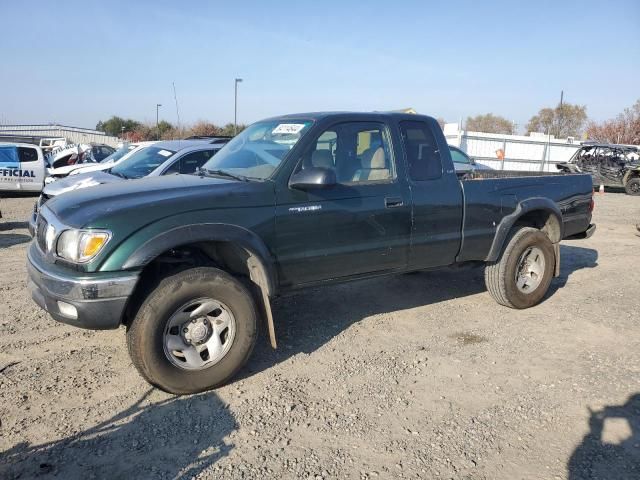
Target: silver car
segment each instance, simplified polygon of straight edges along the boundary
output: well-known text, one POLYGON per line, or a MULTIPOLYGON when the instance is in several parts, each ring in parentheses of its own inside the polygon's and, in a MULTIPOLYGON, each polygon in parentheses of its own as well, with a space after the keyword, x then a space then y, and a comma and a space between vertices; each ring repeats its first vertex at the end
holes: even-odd
POLYGON ((209 138, 201 140, 175 140, 158 142, 141 149, 126 159, 106 170, 68 176, 45 186, 34 208, 33 222, 41 205, 51 198, 66 192, 102 184, 118 182, 130 179, 137 179, 150 176, 156 176, 176 174, 193 174, 228 142, 228 138, 209 138))

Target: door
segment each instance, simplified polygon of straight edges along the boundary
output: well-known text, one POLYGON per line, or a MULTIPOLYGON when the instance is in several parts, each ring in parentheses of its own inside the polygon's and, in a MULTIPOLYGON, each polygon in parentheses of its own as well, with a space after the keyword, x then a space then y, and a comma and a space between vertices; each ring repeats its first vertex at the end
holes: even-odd
POLYGON ((298 163, 294 173, 306 168, 322 168, 335 170, 337 185, 324 189, 283 189, 277 193, 276 220, 276 248, 282 286, 313 283, 333 278, 342 278, 406 268, 411 222, 410 196, 407 184, 396 173, 397 160, 393 154, 390 132, 385 124, 376 122, 343 122, 330 127, 316 137, 298 163))
POLYGON ((462 192, 459 181, 449 160, 449 149, 443 137, 438 141, 432 125, 422 121, 402 121, 399 126, 407 162, 408 176, 410 182, 413 207, 413 221, 411 247, 408 264, 415 269, 445 266, 454 263, 461 243, 463 203, 462 192))
POLYGON ((18 183, 18 177, 13 174, 19 170, 19 163, 17 147, 12 145, 0 145, 0 189, 5 190, 16 190, 19 188, 18 183))
POLYGON ((44 161, 40 154, 39 148, 31 147, 18 147, 18 156, 20 164, 18 176, 19 184, 19 189, 30 191, 40 191, 44 183, 44 161))

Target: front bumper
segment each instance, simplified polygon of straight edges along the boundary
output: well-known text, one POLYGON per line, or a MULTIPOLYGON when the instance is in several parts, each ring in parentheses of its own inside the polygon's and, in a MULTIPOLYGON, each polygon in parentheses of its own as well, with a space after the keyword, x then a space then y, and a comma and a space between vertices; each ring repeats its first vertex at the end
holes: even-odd
POLYGON ((138 279, 138 273, 129 272, 87 273, 74 271, 45 262, 36 243, 32 242, 29 250, 27 263, 31 295, 34 301, 57 321, 86 329, 116 329, 122 323, 122 319, 127 302, 134 289, 138 279))

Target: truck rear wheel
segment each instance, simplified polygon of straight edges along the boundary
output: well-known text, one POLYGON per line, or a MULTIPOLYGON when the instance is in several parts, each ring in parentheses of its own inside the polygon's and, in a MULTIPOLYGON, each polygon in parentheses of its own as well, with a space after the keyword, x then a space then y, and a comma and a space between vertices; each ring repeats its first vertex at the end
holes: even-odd
POLYGON ((127 344, 132 362, 142 376, 151 384, 167 392, 177 394, 190 394, 214 388, 227 382, 247 361, 255 344, 257 333, 257 317, 255 304, 251 295, 240 282, 222 270, 208 267, 198 267, 178 272, 163 279, 144 301, 127 330, 127 344))
POLYGON ((487 264, 485 268, 485 281, 488 291, 499 304, 513 308, 520 309, 528 308, 539 303, 546 293, 552 280, 555 264, 555 255, 553 245, 546 234, 534 228, 523 227, 513 233, 507 243, 498 261, 487 264))
POLYGON ((635 196, 640 195, 640 177, 631 177, 626 183, 625 186, 625 192, 629 195, 633 195, 635 196))

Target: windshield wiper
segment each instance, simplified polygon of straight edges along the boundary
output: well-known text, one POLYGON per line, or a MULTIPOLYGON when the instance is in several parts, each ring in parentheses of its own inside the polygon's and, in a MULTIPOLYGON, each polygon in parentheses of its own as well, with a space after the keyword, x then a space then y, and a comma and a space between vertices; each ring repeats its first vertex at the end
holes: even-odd
POLYGON ((207 175, 208 176, 212 176, 232 178, 233 179, 246 182, 249 182, 249 178, 245 176, 231 173, 226 171, 217 169, 213 170, 206 169, 201 167, 198 171, 198 174, 203 176, 207 175))

